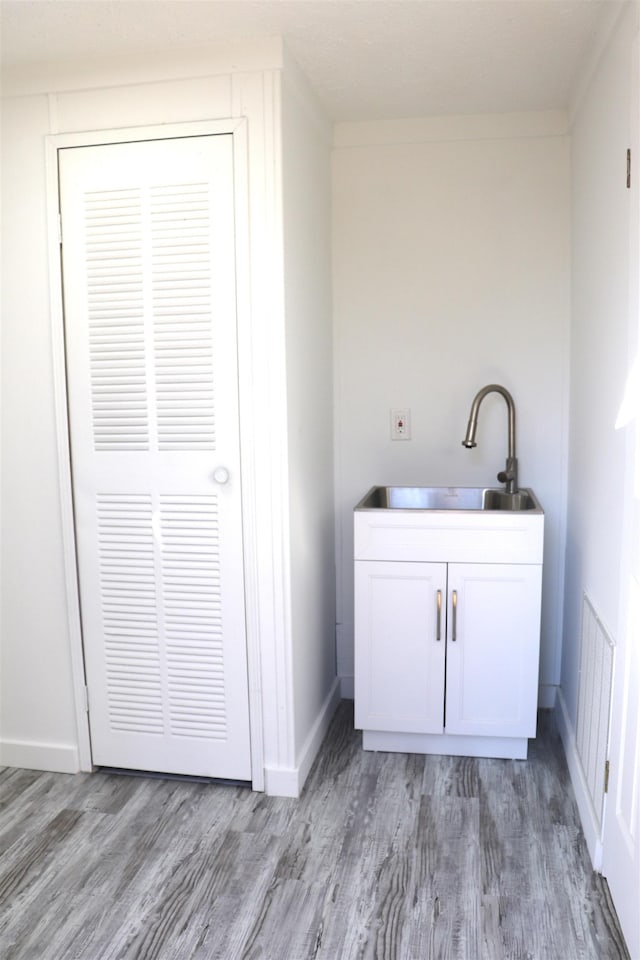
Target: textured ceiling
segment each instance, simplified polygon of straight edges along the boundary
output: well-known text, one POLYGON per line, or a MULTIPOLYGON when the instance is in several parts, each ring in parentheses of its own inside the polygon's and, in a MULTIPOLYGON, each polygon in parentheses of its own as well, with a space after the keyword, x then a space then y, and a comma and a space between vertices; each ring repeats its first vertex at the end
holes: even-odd
POLYGON ((1 0, 3 67, 8 70, 40 62, 141 54, 242 39, 280 35, 318 93, 330 116, 337 120, 375 119, 453 114, 555 109, 567 106, 581 64, 590 50, 599 22, 611 13, 612 0, 302 0, 93 0, 1 0))

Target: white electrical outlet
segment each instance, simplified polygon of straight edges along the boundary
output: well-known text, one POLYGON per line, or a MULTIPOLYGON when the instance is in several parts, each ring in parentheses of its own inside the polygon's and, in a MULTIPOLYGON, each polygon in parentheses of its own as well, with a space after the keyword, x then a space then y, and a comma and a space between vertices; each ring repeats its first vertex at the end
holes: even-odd
POLYGON ((410 409, 405 408, 403 409, 393 409, 390 411, 391 417, 391 440, 411 440, 411 413, 410 409))

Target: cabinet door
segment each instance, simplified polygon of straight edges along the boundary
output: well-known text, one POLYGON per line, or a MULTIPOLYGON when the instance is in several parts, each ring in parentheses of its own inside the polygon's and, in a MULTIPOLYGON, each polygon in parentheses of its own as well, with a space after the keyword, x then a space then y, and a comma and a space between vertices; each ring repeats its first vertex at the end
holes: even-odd
POLYGON ((435 563, 356 561, 355 566, 355 726, 362 729, 424 733, 442 733, 444 717, 445 630, 446 612, 446 565, 435 563))
POLYGON ((446 734, 510 737, 534 737, 536 729, 540 620, 541 565, 449 564, 448 633, 447 657, 446 734))

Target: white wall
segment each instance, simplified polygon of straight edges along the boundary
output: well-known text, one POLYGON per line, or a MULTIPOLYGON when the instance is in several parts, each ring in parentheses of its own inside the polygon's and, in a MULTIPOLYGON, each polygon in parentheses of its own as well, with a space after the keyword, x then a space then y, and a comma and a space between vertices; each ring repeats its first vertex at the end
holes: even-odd
POLYGON ((2 112, 3 247, 2 320, 2 564, 3 582, 2 687, 0 699, 1 763, 37 764, 45 749, 61 770, 77 769, 78 760, 65 598, 58 489, 47 269, 46 220, 43 133, 49 129, 48 101, 45 95, 16 98, 5 103, 2 112))
POLYGON ((289 466, 292 650, 296 753, 304 767, 315 753, 310 744, 323 735, 340 693, 335 674, 335 563, 333 479, 333 380, 330 230, 331 204, 331 128, 305 81, 292 63, 283 73, 282 102, 282 128, 287 398, 289 466), (317 730, 314 726, 319 716, 324 718, 317 730))
MULTIPOLYGON (((249 679, 253 698, 261 696, 261 716, 252 711, 254 756, 263 753, 264 773, 270 792, 295 792, 304 778, 299 769, 300 742, 307 745, 307 768, 325 715, 318 717, 330 688, 327 617, 331 617, 332 577, 323 576, 321 634, 305 635, 297 661, 292 655, 292 618, 297 630, 316 602, 313 574, 318 562, 315 555, 304 564, 301 551, 310 522, 295 515, 289 541, 289 508, 282 226, 280 79, 284 55, 278 39, 260 44, 168 57, 89 64, 59 64, 5 80, 3 112, 3 461, 2 531, 3 611, 0 762, 64 770, 78 769, 82 746, 73 699, 73 670, 70 656, 73 610, 67 610, 55 418, 55 396, 48 272, 45 139, 48 134, 236 117, 248 118, 248 204, 250 283, 239 291, 242 315, 250 318, 239 326, 243 461, 254 481, 243 488, 245 538, 252 546, 247 560, 248 630, 255 651, 249 679), (291 618, 290 551, 294 550, 296 598, 291 618), (292 681, 301 682, 300 708, 294 717, 292 681)), ((303 394, 294 370, 318 346, 321 372, 330 365, 326 244, 322 263, 304 277, 298 256, 286 291, 292 303, 292 388, 303 394), (297 275, 307 284, 304 293, 296 294, 297 275), (294 341, 302 329, 307 342, 294 341), (329 335, 317 333, 324 321, 329 335), (305 332, 311 301, 315 305, 305 332), (304 323, 294 319, 305 309, 304 323), (323 284, 323 299, 314 295, 323 284)), ((315 218, 319 245, 328 233, 327 147, 317 142, 295 167, 306 185, 313 183, 324 191, 302 218, 288 217, 294 245, 303 226, 315 218)), ((308 494, 305 513, 319 512, 312 535, 322 547, 322 568, 331 553, 331 525, 328 521, 331 464, 328 460, 320 487, 308 494)), ((317 377, 309 399, 295 405, 313 430, 323 429, 319 451, 330 450, 330 388, 317 377)), ((310 441, 290 469, 296 485, 310 474, 310 441)))
POLYGON ((561 639, 569 294, 569 148, 564 114, 535 114, 338 125, 334 153, 334 283, 336 359, 336 480, 339 620, 338 667, 346 694, 351 690, 353 670, 352 507, 372 484, 495 485, 507 453, 507 409, 501 397, 487 397, 481 410, 476 451, 461 447, 472 397, 482 385, 498 381, 513 393, 517 411, 517 438, 521 485, 535 488, 546 514, 542 644, 540 676, 543 701, 551 703, 558 680, 561 639), (389 409, 411 408, 412 440, 390 441, 389 409))

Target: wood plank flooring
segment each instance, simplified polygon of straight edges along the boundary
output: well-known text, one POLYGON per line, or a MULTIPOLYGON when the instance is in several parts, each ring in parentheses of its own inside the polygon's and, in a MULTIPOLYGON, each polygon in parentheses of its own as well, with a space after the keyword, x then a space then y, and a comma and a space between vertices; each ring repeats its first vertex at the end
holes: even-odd
POLYGON ((341 705, 300 801, 272 798, 238 787, 102 774, 70 776, 6 768, 0 774, 0 958, 7 960, 437 960, 629 960, 605 882, 591 870, 552 713, 543 712, 528 762, 364 753, 353 727, 352 703, 341 705))

